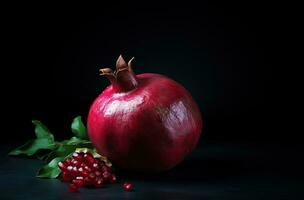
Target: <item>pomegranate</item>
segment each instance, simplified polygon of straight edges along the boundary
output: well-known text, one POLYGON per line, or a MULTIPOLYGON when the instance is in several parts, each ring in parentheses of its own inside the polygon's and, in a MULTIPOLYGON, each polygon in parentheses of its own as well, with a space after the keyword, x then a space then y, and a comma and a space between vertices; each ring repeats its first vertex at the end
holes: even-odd
POLYGON ((127 64, 120 55, 116 63, 116 70, 113 72, 110 68, 100 69, 101 75, 108 78, 111 84, 102 92, 92 104, 89 112, 87 124, 89 137, 93 144, 99 152, 106 156, 114 163, 121 168, 133 171, 142 171, 151 172, 168 170, 182 161, 188 153, 192 151, 198 142, 201 133, 202 125, 202 120, 199 108, 187 90, 176 82, 160 74, 147 73, 135 75, 131 66, 133 58, 127 64))

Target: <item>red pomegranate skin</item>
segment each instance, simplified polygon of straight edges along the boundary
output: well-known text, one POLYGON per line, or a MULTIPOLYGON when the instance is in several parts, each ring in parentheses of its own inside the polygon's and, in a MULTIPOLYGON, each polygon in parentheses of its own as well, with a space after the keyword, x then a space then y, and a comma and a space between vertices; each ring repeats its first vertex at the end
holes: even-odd
POLYGON ((202 119, 199 108, 187 90, 176 82, 162 75, 149 73, 134 75, 136 80, 136 87, 130 90, 121 92, 113 83, 107 87, 97 98, 93 103, 89 112, 87 124, 89 137, 93 144, 100 153, 106 156, 114 163, 121 168, 132 171, 137 171, 154 172, 167 170, 173 167, 182 161, 189 152, 191 152, 197 144, 199 140, 202 128, 202 119))

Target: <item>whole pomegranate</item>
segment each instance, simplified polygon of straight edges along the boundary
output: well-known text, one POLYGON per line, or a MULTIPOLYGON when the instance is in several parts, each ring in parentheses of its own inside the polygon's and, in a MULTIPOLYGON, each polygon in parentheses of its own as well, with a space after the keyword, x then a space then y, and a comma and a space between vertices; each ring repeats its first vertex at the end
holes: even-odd
POLYGON ((99 152, 106 156, 114 163, 121 168, 133 171, 144 171, 148 172, 168 170, 176 165, 184 159, 187 154, 193 150, 199 140, 202 127, 202 120, 199 108, 187 90, 176 82, 160 74, 147 73, 135 75, 132 69, 131 64, 133 57, 127 64, 120 55, 116 63, 116 70, 113 72, 110 68, 100 69, 101 75, 107 77, 111 83, 97 98, 93 103, 89 112, 87 124, 89 137, 93 144, 99 152))

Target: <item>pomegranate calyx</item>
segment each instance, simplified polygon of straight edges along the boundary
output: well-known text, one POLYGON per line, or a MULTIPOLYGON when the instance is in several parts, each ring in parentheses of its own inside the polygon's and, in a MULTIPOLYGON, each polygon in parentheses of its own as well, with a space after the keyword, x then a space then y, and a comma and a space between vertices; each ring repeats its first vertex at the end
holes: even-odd
POLYGON ((127 68, 128 66, 124 59, 123 59, 122 55, 120 55, 117 60, 116 63, 116 70, 118 71, 120 69, 127 68))
POLYGON ((137 78, 132 69, 132 60, 134 60, 134 56, 127 64, 121 55, 117 58, 116 65, 116 69, 114 72, 109 68, 105 68, 98 70, 100 71, 100 75, 107 77, 113 86, 114 89, 118 92, 127 92, 136 88, 138 84, 137 78))
POLYGON ((115 85, 116 83, 116 77, 112 70, 113 69, 107 68, 103 68, 98 71, 100 71, 100 75, 103 76, 107 77, 108 79, 111 83, 111 84, 115 85))
POLYGON ((132 66, 132 62, 135 58, 136 57, 132 57, 129 61, 128 64, 128 68, 130 72, 133 72, 132 66))

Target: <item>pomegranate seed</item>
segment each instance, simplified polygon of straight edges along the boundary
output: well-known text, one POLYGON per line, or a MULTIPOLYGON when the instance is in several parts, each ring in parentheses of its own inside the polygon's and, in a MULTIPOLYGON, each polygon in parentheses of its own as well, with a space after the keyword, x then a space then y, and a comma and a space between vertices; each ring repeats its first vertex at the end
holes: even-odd
POLYGON ((88 177, 84 177, 84 184, 85 186, 89 186, 89 185, 93 184, 93 180, 88 177))
POLYGON ((78 153, 76 152, 75 152, 72 154, 73 158, 78 157, 78 153))
POLYGON ((80 167, 81 163, 79 161, 75 160, 73 160, 72 163, 73 167, 74 166, 80 167))
POLYGON ((88 172, 91 172, 92 170, 89 166, 85 165, 84 170, 88 172))
POLYGON ((69 191, 72 192, 78 192, 79 191, 78 187, 74 184, 70 184, 69 187, 69 191))
POLYGON ((80 172, 84 171, 83 167, 79 167, 78 170, 80 172))
POLYGON ((67 168, 67 171, 72 171, 73 170, 73 166, 69 165, 67 168))
POLYGON ((67 171, 67 167, 66 167, 65 163, 61 162, 58 162, 58 167, 63 171, 67 171))
POLYGON ((98 188, 102 187, 103 185, 103 179, 101 178, 97 178, 94 183, 94 186, 98 188))
POLYGON ((80 176, 78 176, 74 179, 79 180, 84 180, 84 177, 80 176))
POLYGON ((85 153, 83 157, 85 161, 88 165, 92 165, 95 161, 95 160, 92 154, 88 153, 85 153))
POLYGON ((66 158, 68 159, 64 159, 66 160, 64 161, 66 165, 70 165, 71 163, 71 159, 70 158, 66 158))
POLYGON ((90 173, 89 176, 89 178, 94 179, 96 177, 94 173, 90 173))
POLYGON ((73 176, 69 173, 65 172, 62 172, 61 175, 62 180, 65 182, 71 181, 73 178, 73 176))
POLYGON ((73 156, 73 158, 79 162, 82 162, 83 158, 83 153, 80 153, 74 152, 72 156, 73 156))
POLYGON ((111 168, 106 165, 104 165, 101 167, 103 172, 108 171, 106 172, 111 172, 111 168))
POLYGON ((73 168, 73 172, 76 173, 78 172, 78 169, 75 165, 73 168))
POLYGON ((98 162, 97 164, 96 162, 92 164, 92 167, 95 168, 99 168, 98 162))
POLYGON ((116 178, 115 174, 112 174, 109 180, 110 183, 116 183, 117 182, 117 178, 116 178))
POLYGON ((133 189, 133 185, 129 182, 125 182, 122 187, 123 187, 124 190, 129 192, 130 191, 133 189))
POLYGON ((88 177, 89 176, 89 172, 85 171, 81 171, 83 172, 80 172, 80 175, 84 177, 88 177))
POLYGON ((75 179, 71 182, 78 187, 82 187, 84 185, 84 181, 85 180, 75 179))
POLYGON ((97 176, 101 176, 101 172, 99 171, 95 171, 95 175, 97 176))
POLYGON ((103 172, 102 176, 105 181, 108 181, 110 179, 111 175, 111 173, 107 171, 106 171, 104 172, 103 172))

